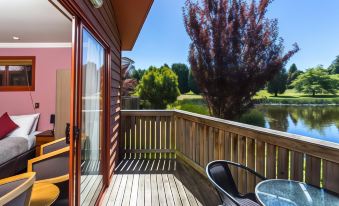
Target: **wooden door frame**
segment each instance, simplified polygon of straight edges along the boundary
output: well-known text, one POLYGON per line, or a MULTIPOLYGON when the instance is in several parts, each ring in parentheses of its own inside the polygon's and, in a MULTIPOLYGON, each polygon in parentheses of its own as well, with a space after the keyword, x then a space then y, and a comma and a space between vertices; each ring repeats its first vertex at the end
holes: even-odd
POLYGON ((80 91, 82 90, 81 74, 82 62, 82 28, 86 28, 91 34, 103 47, 105 51, 104 84, 104 120, 103 124, 104 130, 104 134, 101 140, 102 144, 101 146, 102 150, 101 155, 100 153, 102 159, 103 187, 96 201, 97 206, 100 202, 105 190, 109 184, 109 174, 110 146, 109 142, 110 136, 110 113, 111 71, 111 65, 110 61, 111 55, 111 50, 109 45, 95 28, 86 15, 77 5, 74 1, 63 0, 59 0, 62 6, 73 16, 72 25, 72 59, 71 80, 72 78, 71 87, 71 105, 72 107, 70 117, 71 126, 70 133, 70 153, 69 172, 70 170, 69 179, 69 205, 80 205, 80 192, 81 162, 75 162, 80 159, 75 157, 81 157, 81 153, 80 149, 74 150, 76 148, 80 145, 81 138, 74 142, 74 132, 73 127, 79 125, 74 125, 74 123, 81 124, 81 112, 76 111, 72 108, 81 108, 81 100, 82 96, 80 91), (78 173, 76 182, 74 176, 77 171, 78 173), (77 94, 76 96, 75 90, 77 94))
MULTIPOLYGON (((100 146, 101 148, 100 157, 102 161, 100 163, 100 169, 102 173, 103 177, 103 185, 99 194, 96 204, 98 204, 103 194, 105 189, 108 185, 108 172, 107 159, 110 158, 106 156, 107 154, 107 148, 108 138, 107 128, 109 128, 109 120, 106 115, 110 113, 110 108, 106 106, 109 98, 106 85, 109 80, 108 72, 109 68, 107 64, 108 55, 110 50, 108 46, 104 44, 99 37, 95 35, 89 27, 87 23, 80 20, 79 40, 79 64, 77 76, 78 80, 78 93, 77 91, 78 106, 77 125, 81 132, 82 124, 82 99, 83 83, 82 79, 83 73, 83 64, 82 66, 83 59, 83 55, 82 51, 83 45, 83 31, 86 30, 104 49, 104 68, 103 91, 103 95, 104 99, 103 104, 103 111, 102 124, 103 130, 100 129, 101 134, 100 137, 100 146)), ((77 186, 78 200, 80 200, 79 193, 80 195, 81 171, 81 154, 81 138, 78 138, 76 143, 77 155, 77 159, 75 171, 77 172, 78 180, 77 178, 78 183, 77 186)))

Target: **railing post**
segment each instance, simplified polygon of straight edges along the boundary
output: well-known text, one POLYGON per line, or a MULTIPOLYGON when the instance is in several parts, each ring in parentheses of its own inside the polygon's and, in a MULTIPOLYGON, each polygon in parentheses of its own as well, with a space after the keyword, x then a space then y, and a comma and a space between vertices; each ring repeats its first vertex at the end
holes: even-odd
POLYGON ((176 125, 176 113, 174 110, 171 116, 171 120, 170 123, 171 121, 170 135, 171 139, 170 144, 171 144, 170 148, 175 151, 174 153, 172 153, 170 158, 175 159, 176 159, 176 150, 177 150, 176 145, 176 127, 175 129, 176 125))

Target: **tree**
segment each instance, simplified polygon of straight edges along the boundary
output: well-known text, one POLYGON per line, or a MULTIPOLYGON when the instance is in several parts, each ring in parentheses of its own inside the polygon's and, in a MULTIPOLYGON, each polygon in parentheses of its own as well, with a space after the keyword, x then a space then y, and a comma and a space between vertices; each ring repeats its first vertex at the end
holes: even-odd
POLYGON ((324 68, 320 66, 317 66, 319 67, 309 69, 303 74, 300 75, 293 83, 294 86, 297 91, 309 94, 313 94, 311 95, 314 96, 318 93, 327 93, 336 94, 336 90, 339 85, 339 81, 336 79, 332 78, 324 68))
POLYGON ((193 74, 197 82, 208 105, 211 115, 222 118, 229 119, 235 119, 251 107, 253 106, 252 97, 270 80, 282 69, 291 56, 297 52, 299 48, 295 43, 293 50, 283 54, 283 40, 278 37, 277 19, 272 20, 265 17, 270 0, 251 1, 251 4, 244 0, 201 0, 198 2, 192 2, 196 0, 186 0, 186 5, 184 9, 184 20, 186 30, 191 40, 189 55, 189 60, 193 74))
POLYGON ((285 69, 282 69, 268 84, 267 88, 268 92, 275 95, 276 98, 278 95, 278 93, 281 94, 285 92, 286 90, 288 76, 285 69))
POLYGON ((187 66, 187 65, 179 63, 175 63, 177 64, 173 64, 171 68, 178 77, 178 79, 179 89, 182 94, 189 92, 188 79, 189 74, 189 70, 187 66))
POLYGON ((189 90, 193 92, 195 94, 199 94, 201 93, 196 81, 192 73, 192 70, 189 71, 189 76, 188 80, 189 90))
POLYGON ((138 86, 138 93, 141 99, 149 102, 152 109, 165 109, 168 104, 175 102, 180 93, 178 86, 178 78, 176 74, 169 68, 165 66, 160 67, 162 68, 150 67, 143 76, 138 86))
POLYGON ((146 71, 147 70, 139 69, 135 69, 131 71, 131 77, 139 82, 142 78, 146 71))
POLYGON ((330 74, 339 74, 339 56, 336 57, 336 58, 329 67, 328 70, 330 74))
POLYGON ((292 85, 292 83, 299 75, 303 73, 302 71, 298 70, 296 64, 293 63, 290 67, 288 73, 287 84, 289 88, 292 88, 291 83, 292 85))

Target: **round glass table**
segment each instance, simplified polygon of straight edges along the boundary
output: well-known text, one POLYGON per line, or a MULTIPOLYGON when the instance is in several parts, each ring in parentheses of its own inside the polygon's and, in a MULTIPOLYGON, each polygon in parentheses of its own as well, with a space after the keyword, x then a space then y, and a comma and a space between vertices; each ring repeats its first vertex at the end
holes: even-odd
POLYGON ((339 197, 327 192, 323 189, 317 188, 309 185, 305 183, 295 181, 287 180, 275 179, 262 181, 258 184, 255 189, 255 193, 256 197, 261 204, 265 206, 339 206, 339 197))

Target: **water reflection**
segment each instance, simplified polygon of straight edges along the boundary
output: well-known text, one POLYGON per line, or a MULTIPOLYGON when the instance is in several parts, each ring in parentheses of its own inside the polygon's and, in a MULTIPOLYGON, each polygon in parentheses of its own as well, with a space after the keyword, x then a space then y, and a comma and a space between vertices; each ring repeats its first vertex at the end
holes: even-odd
POLYGON ((263 113, 265 118, 265 127, 273 129, 287 132, 311 137, 339 143, 339 106, 287 106, 265 105, 259 105, 255 108, 263 113))

